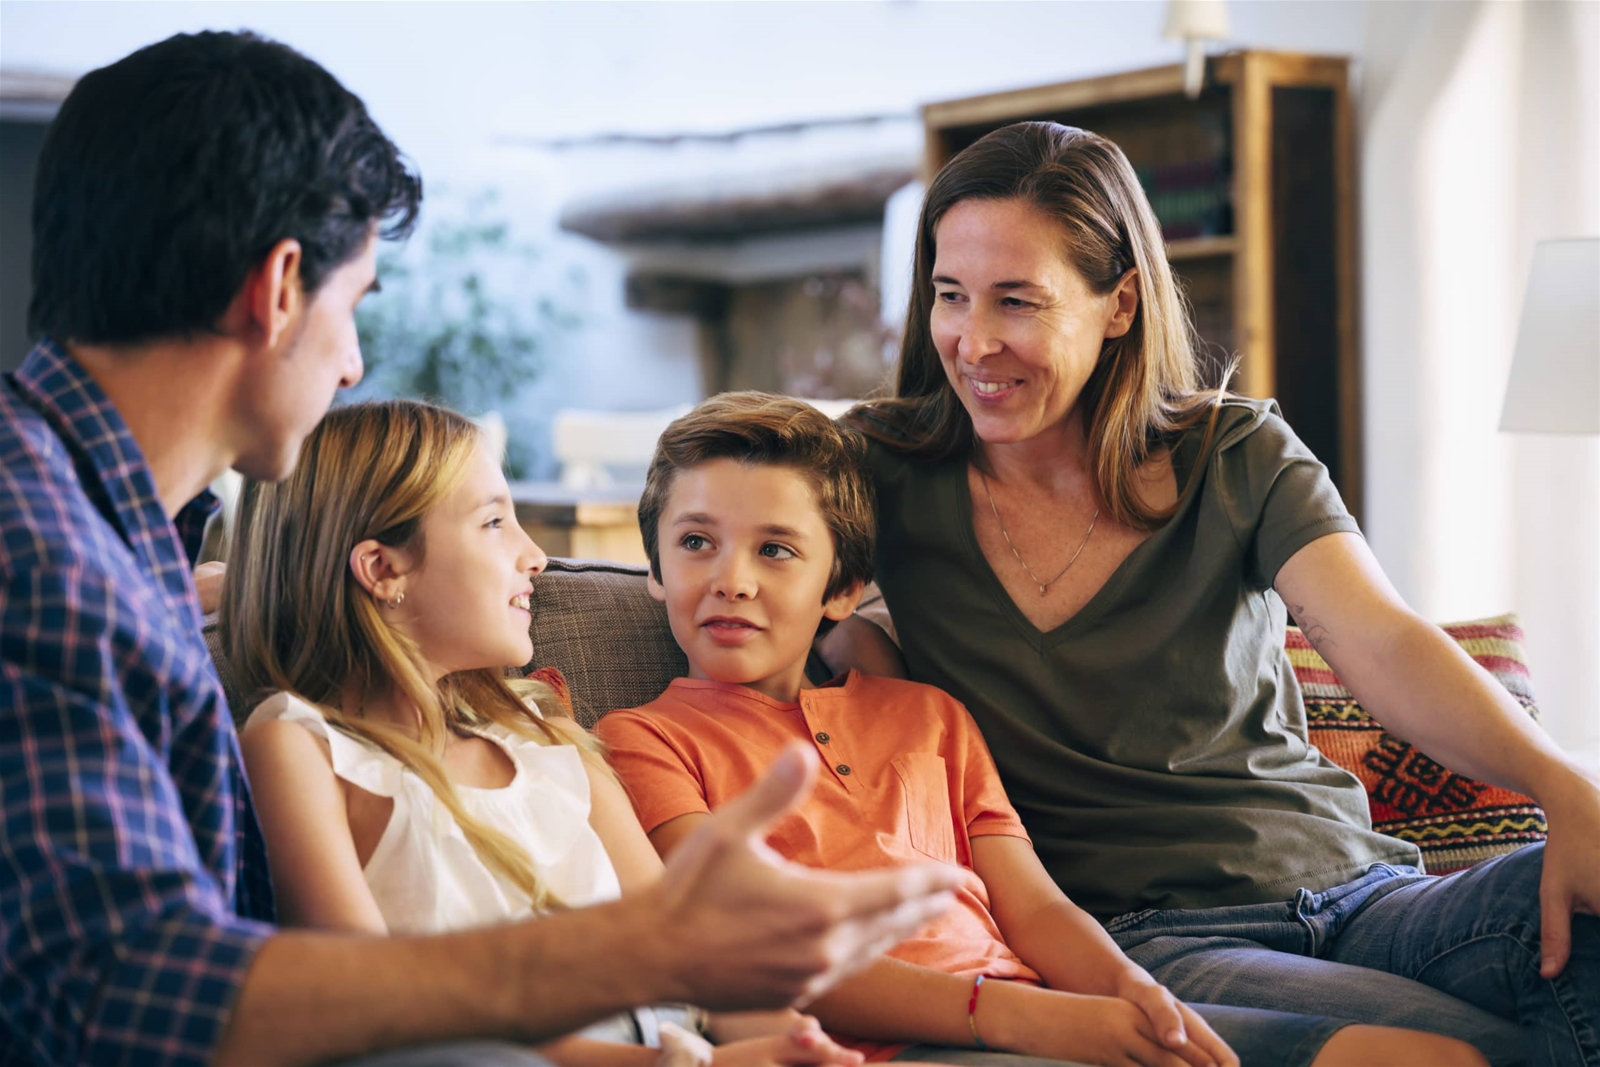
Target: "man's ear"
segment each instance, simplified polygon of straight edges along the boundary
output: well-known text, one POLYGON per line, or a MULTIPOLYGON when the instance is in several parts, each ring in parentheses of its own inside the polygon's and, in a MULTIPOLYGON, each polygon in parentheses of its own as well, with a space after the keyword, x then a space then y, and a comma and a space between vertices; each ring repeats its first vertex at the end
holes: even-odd
POLYGON ((655 564, 651 564, 647 578, 647 587, 652 598, 661 603, 665 603, 666 597, 664 587, 657 578, 656 573, 657 568, 655 564))
POLYGON ((1139 302, 1139 291, 1138 287, 1139 275, 1137 268, 1130 268, 1120 279, 1116 288, 1111 295, 1113 302, 1113 311, 1105 332, 1106 339, 1124 336, 1128 332, 1137 313, 1139 302))
POLYGON ((837 622, 849 617, 854 612, 862 597, 864 590, 864 582, 857 581, 824 602, 824 617, 837 622))
POLYGON ((305 295, 301 278, 303 250, 297 239, 285 238, 274 245, 260 263, 249 273, 230 313, 236 327, 246 330, 268 348, 276 347, 292 324, 303 311, 305 295))
POLYGON ((402 549, 386 545, 374 539, 367 539, 357 544, 351 551, 349 558, 350 569, 359 584, 376 600, 383 602, 391 601, 404 592, 405 577, 412 569, 408 554, 402 549))

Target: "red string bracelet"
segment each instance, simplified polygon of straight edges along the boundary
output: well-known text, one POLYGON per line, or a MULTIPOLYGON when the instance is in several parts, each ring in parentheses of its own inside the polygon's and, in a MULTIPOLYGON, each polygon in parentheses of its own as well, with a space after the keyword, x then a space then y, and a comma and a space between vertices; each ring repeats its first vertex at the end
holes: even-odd
POLYGON ((986 976, 981 974, 975 977, 968 1007, 968 1019, 970 1032, 977 1048, 981 1051, 990 1051, 988 1047, 978 1034, 975 1021, 975 1014, 980 990, 986 976))

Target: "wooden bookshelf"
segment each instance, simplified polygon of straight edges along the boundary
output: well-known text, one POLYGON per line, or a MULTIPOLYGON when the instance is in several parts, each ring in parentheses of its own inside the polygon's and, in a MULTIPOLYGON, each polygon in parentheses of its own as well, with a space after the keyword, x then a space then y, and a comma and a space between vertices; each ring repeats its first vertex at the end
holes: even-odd
POLYGON ((1198 100, 1183 95, 1181 66, 1175 65, 938 103, 924 107, 928 175, 987 132, 1015 121, 1051 120, 1092 130, 1116 142, 1134 165, 1163 224, 1169 256, 1193 309, 1207 371, 1215 379, 1233 354, 1240 358, 1240 373, 1231 386, 1246 395, 1277 398, 1290 425, 1327 466, 1353 514, 1362 513, 1362 473, 1353 123, 1347 58, 1243 50, 1208 59, 1204 86, 1198 100))

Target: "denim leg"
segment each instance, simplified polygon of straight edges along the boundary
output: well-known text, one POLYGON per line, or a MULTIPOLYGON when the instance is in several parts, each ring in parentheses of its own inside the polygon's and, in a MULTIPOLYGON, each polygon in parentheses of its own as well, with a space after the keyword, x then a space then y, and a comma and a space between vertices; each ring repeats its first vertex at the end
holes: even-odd
POLYGON ((1514 1024, 1421 983, 1381 972, 1266 948, 1257 942, 1237 938, 1157 936, 1125 951, 1184 1002, 1261 1008, 1442 1034, 1463 1039, 1479 1048, 1497 1067, 1510 1067, 1523 1062, 1521 1033, 1514 1024))
POLYGON ((550 1067, 548 1061, 526 1048, 499 1042, 457 1042, 396 1050, 337 1063, 332 1067, 550 1067))
POLYGON ((1544 846, 1538 843, 1453 875, 1411 882, 1363 907, 1328 944, 1327 957, 1340 963, 1386 971, 1415 980, 1502 1017, 1521 1023, 1529 1067, 1600 1066, 1600 918, 1580 914, 1573 917, 1571 958, 1561 975, 1548 982, 1539 976, 1540 944, 1539 890, 1544 846))

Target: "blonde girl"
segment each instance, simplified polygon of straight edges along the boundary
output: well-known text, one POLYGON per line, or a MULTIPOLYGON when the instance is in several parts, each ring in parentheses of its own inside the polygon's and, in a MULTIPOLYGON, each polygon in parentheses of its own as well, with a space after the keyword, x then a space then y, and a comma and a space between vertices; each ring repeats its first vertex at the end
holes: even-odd
MULTIPOLYGON (((378 934, 444 932, 604 901, 654 881, 661 865, 595 743, 570 717, 557 675, 511 680, 505 670, 531 661, 529 597, 547 558, 516 523, 506 480, 472 422, 444 408, 406 400, 336 408, 307 440, 295 473, 280 484, 249 484, 244 493, 221 604, 224 654, 255 706, 241 737, 285 923, 378 934)), ((829 1042, 811 1019, 789 1013, 712 1016, 705 1024, 717 1065, 854 1064, 860 1059, 829 1042)), ((544 1047, 541 1051, 561 1067, 655 1065, 661 1054, 644 1046, 657 1017, 647 1009, 544 1047)))

